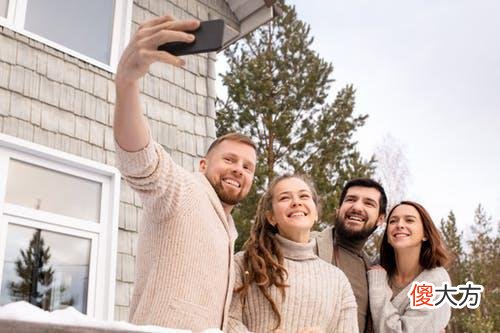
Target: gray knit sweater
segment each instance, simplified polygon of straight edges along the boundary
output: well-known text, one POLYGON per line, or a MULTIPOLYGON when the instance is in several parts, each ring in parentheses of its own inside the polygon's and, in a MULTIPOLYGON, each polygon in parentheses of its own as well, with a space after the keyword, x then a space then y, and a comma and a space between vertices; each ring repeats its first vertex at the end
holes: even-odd
MULTIPOLYGON (((283 302, 279 290, 274 286, 270 288, 270 293, 275 301, 281 313, 282 322, 280 328, 287 333, 296 333, 299 329, 309 327, 318 327, 327 332, 349 332, 358 333, 356 302, 350 284, 342 271, 318 258, 314 253, 315 239, 306 244, 296 243, 277 235, 285 260, 284 265, 288 272, 286 295, 283 302)), ((245 307, 243 307, 239 295, 234 293, 230 309, 229 332, 252 332, 259 333, 272 331, 276 325, 276 319, 269 303, 257 286, 253 283, 250 287, 247 297, 245 307)), ((243 260, 243 253, 239 252, 235 257, 236 263, 236 287, 241 286, 244 277, 243 260)))
MULTIPOLYGON (((431 309, 427 308, 412 309, 410 306, 410 299, 408 296, 412 283, 407 286, 391 299, 393 293, 388 283, 387 271, 380 269, 368 271, 369 287, 370 305, 375 331, 378 333, 401 332, 408 333, 415 332, 436 333, 442 331, 447 325, 451 315, 451 311, 450 306, 446 303, 440 307, 431 309)), ((416 277, 414 281, 433 283, 435 287, 441 287, 445 281, 451 284, 449 276, 444 268, 439 267, 429 270, 425 270, 416 277)))

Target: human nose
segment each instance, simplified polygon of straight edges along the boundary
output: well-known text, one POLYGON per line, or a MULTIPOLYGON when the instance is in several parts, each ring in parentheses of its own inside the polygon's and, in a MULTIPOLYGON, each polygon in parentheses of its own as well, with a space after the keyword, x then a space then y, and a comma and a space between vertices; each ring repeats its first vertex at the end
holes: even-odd
POLYGON ((291 203, 292 207, 302 206, 302 203, 299 197, 294 195, 293 197, 292 195, 292 198, 291 203))
POLYGON ((356 211, 358 211, 358 212, 363 210, 363 206, 360 200, 357 200, 352 204, 351 209, 352 209, 356 211))
POLYGON ((234 163, 233 166, 233 171, 232 169, 233 174, 235 174, 239 176, 243 175, 243 165, 240 163, 234 163))
POLYGON ((395 224, 396 229, 403 229, 404 226, 403 223, 402 224, 400 220, 399 220, 395 221, 396 226, 395 224))

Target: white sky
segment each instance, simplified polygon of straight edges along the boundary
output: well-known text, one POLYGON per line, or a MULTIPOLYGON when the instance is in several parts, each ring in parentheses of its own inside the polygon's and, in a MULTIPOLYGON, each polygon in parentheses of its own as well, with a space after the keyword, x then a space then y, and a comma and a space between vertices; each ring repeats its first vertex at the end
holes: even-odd
MULTIPOLYGON (((446 0, 436 1, 342 0, 330 1, 308 0, 293 0, 300 18, 310 24, 314 39, 313 47, 325 59, 333 63, 335 81, 330 97, 334 97, 339 89, 351 82, 356 89, 356 113, 369 114, 368 121, 357 134, 358 146, 364 157, 369 158, 386 135, 390 133, 404 149, 411 175, 408 198, 421 202, 430 212, 436 223, 452 210, 456 213, 458 226, 468 234, 475 209, 480 202, 495 222, 500 220, 500 65, 500 0, 446 0)), ((219 73, 227 68, 222 56, 218 64, 219 73)), ((218 93, 224 93, 219 81, 218 93)))

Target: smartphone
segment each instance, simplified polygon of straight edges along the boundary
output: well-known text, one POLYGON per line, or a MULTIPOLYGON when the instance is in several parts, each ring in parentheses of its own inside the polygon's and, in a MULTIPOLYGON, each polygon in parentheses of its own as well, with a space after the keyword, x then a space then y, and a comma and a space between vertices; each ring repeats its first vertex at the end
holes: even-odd
POLYGON ((221 18, 216 20, 202 21, 198 29, 194 31, 188 32, 193 34, 195 38, 194 42, 190 43, 178 42, 171 42, 163 44, 158 47, 158 50, 166 51, 173 55, 178 56, 200 53, 215 51, 222 49, 224 26, 224 22, 221 18))

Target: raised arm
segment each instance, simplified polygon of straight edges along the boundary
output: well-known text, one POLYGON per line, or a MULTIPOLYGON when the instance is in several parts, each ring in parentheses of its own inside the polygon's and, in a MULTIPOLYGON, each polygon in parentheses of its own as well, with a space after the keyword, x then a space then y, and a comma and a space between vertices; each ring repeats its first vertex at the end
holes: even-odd
POLYGON ((168 15, 147 21, 139 27, 121 57, 117 70, 115 82, 116 86, 116 100, 114 120, 114 136, 117 143, 123 150, 131 152, 138 151, 146 147, 149 141, 149 128, 140 105, 139 90, 139 81, 148 71, 151 64, 155 62, 161 62, 170 65, 179 66, 185 65, 183 60, 164 51, 158 51, 157 46, 169 42, 193 42, 195 36, 184 31, 193 31, 200 25, 198 20, 177 20, 168 15))
POLYGON ((156 220, 163 220, 175 210, 182 198, 188 195, 189 177, 188 172, 173 162, 172 158, 168 155, 161 145, 151 140, 149 127, 140 105, 139 81, 148 71, 151 64, 155 62, 161 62, 168 66, 172 65, 179 66, 184 64, 183 60, 163 51, 157 51, 157 46, 167 42, 180 41, 190 42, 194 40, 192 35, 185 32, 198 28, 199 22, 195 20, 179 21, 170 16, 165 16, 148 21, 140 26, 123 53, 118 67, 115 81, 117 94, 113 127, 117 154, 117 164, 124 178, 132 188, 138 192, 144 205, 154 208, 156 220))

